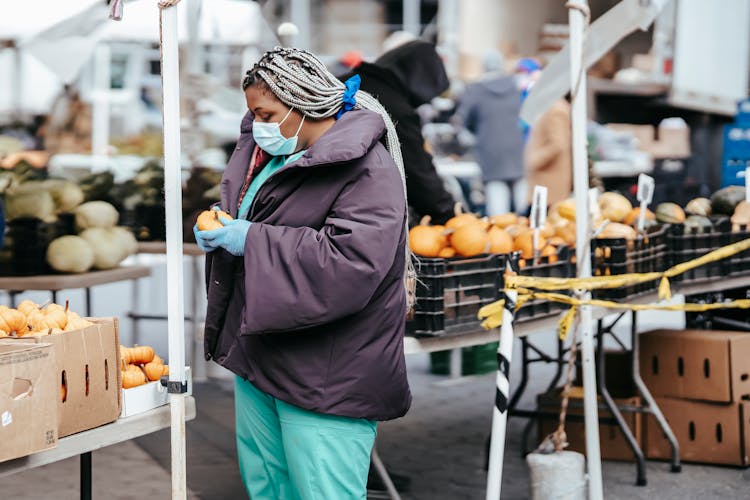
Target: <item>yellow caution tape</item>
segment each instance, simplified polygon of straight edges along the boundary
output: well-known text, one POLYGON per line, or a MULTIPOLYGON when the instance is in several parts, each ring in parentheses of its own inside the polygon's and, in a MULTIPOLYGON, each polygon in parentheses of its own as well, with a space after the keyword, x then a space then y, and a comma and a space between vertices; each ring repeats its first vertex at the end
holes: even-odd
POLYGON ((634 273, 606 276, 597 276, 586 278, 562 278, 519 276, 506 276, 506 285, 515 288, 532 288, 549 291, 572 290, 592 290, 617 288, 634 285, 650 281, 661 280, 658 289, 659 298, 665 300, 671 297, 669 279, 700 266, 726 258, 750 249, 750 238, 723 247, 708 253, 700 257, 677 265, 663 272, 634 273))
MULTIPOLYGON (((585 305, 620 310, 640 311, 647 310, 679 311, 688 312, 702 312, 723 309, 750 309, 750 299, 742 299, 719 303, 705 304, 690 303, 680 304, 631 304, 595 299, 580 299, 563 294, 546 292, 536 292, 526 289, 519 289, 519 297, 518 304, 534 299, 541 299, 571 305, 570 309, 561 317, 558 326, 558 334, 561 340, 565 340, 580 306, 585 305)), ((500 327, 502 323, 502 313, 504 301, 501 300, 483 307, 479 312, 479 318, 484 320, 481 325, 488 329, 500 327)))

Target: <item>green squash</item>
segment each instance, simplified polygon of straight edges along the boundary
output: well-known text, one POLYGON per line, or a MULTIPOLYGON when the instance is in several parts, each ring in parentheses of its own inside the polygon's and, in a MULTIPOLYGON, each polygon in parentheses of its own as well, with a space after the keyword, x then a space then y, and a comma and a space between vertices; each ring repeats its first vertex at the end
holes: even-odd
POLYGON ((738 204, 745 199, 745 188, 742 186, 729 186, 715 192, 711 198, 711 209, 713 215, 725 215, 729 216, 733 215, 735 209, 738 204))

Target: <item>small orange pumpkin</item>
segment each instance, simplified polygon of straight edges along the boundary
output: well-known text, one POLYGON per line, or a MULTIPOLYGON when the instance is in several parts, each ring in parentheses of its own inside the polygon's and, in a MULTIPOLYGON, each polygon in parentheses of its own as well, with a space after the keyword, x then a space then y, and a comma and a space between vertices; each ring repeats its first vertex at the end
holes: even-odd
POLYGON ((431 258, 438 257, 441 250, 447 246, 447 240, 442 226, 429 226, 429 216, 425 216, 420 222, 420 224, 411 228, 409 232, 409 245, 412 252, 418 255, 431 258))
POLYGON ((447 229, 455 230, 465 225, 474 223, 481 220, 475 215, 471 213, 464 213, 462 207, 460 203, 456 203, 454 206, 454 211, 455 215, 444 224, 447 229))
POLYGON ((155 381, 160 380, 164 372, 164 364, 159 363, 150 362, 152 363, 147 363, 144 367, 145 374, 149 381, 155 381))
MULTIPOLYGON (((633 226, 637 224, 639 219, 640 214, 641 210, 639 206, 632 209, 626 216, 622 223, 633 226)), ((645 220, 650 221, 656 221, 656 216, 651 210, 647 209, 646 212, 645 220)))
POLYGON ((232 217, 227 213, 220 210, 205 210, 198 215, 197 222, 197 226, 200 231, 219 229, 219 228, 224 227, 220 219, 221 218, 232 220, 232 217))
POLYGON ((490 243, 489 253, 503 254, 510 253, 513 248, 513 238, 504 230, 496 226, 492 226, 488 232, 490 243))
POLYGON ((40 308, 40 305, 35 303, 32 301, 27 299, 18 304, 17 309, 25 315, 28 315, 32 310, 40 308))
POLYGON ((466 257, 470 257, 488 252, 490 244, 490 239, 487 233, 481 224, 467 224, 458 228, 451 236, 451 243, 457 254, 466 257))
POLYGON ((15 309, 9 308, 6 306, 0 306, 0 330, 1 330, 7 333, 14 332, 20 336, 28 330, 27 326, 26 317, 23 313, 15 309))
POLYGON ((489 219, 490 224, 499 228, 503 229, 511 225, 518 223, 518 216, 513 213, 500 214, 502 215, 491 216, 489 219))
POLYGON ((130 370, 122 372, 122 385, 123 389, 127 389, 135 387, 142 385, 146 383, 146 376, 141 369, 136 370, 130 370))
MULTIPOLYGON (((514 249, 521 252, 523 259, 531 259, 534 257, 533 236, 534 232, 530 230, 519 234, 514 240, 514 249)), ((540 233, 538 240, 538 249, 540 250, 544 248, 547 242, 545 238, 540 233)))
POLYGON ((136 346, 131 348, 125 348, 121 352, 121 356, 130 363, 138 365, 149 363, 153 361, 155 354, 153 349, 149 346, 136 346))
POLYGON ((33 333, 39 333, 44 332, 56 326, 48 323, 46 316, 40 309, 33 309, 26 317, 26 321, 28 325, 29 330, 33 333))
POLYGON ((446 247, 442 249, 441 249, 438 255, 438 257, 443 258, 451 258, 455 257, 456 253, 456 250, 452 247, 446 247))

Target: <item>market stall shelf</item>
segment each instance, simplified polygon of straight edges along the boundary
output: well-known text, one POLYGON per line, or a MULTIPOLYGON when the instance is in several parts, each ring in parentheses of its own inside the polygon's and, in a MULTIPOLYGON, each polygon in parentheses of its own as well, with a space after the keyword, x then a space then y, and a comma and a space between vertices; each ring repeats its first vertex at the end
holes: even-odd
MULTIPOLYGON (((112 423, 60 439, 56 448, 5 462, 0 464, 0 478, 79 455, 83 456, 93 451, 155 432, 170 427, 170 407, 167 405, 129 417, 120 419, 112 423)), ((186 420, 192 420, 196 413, 194 397, 188 396, 186 400, 186 420)))
POLYGON ((134 280, 149 276, 151 272, 149 268, 144 266, 124 266, 112 269, 75 274, 43 275, 18 277, 0 277, 0 290, 6 290, 11 296, 11 307, 15 307, 15 299, 18 294, 27 291, 48 291, 52 294, 52 302, 57 302, 57 292, 62 290, 75 289, 85 289, 86 301, 86 316, 92 315, 90 289, 95 286, 124 281, 134 280))

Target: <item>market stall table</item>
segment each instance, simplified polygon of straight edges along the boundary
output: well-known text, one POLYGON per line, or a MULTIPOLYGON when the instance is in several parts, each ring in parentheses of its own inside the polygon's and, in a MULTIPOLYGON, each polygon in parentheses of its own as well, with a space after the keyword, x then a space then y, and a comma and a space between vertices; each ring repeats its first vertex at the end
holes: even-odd
MULTIPOLYGON (((487 330, 477 329, 476 331, 459 334, 453 334, 431 337, 407 337, 404 341, 405 354, 428 353, 484 345, 499 341, 499 329, 487 330)), ((750 276, 730 276, 708 281, 693 283, 673 283, 671 287, 674 295, 688 296, 750 286, 750 276)), ((556 314, 514 324, 514 336, 523 339, 538 332, 556 332, 560 315, 556 314)), ((636 386, 642 391, 650 409, 657 412, 656 418, 664 429, 669 427, 636 370, 634 377, 636 386)), ((613 412, 618 424, 626 435, 625 424, 620 411, 608 396, 607 388, 601 379, 600 390, 603 394, 607 409, 613 412)), ((638 483, 645 484, 645 466, 643 456, 637 443, 632 442, 633 450, 637 457, 638 483)), ((657 291, 627 299, 629 304, 647 304, 659 301, 657 291)), ((617 311, 599 307, 592 307, 592 319, 599 322, 606 317, 617 314, 617 311)), ((513 410, 514 403, 518 401, 520 393, 516 392, 511 399, 510 407, 513 414, 518 416, 535 417, 537 412, 517 410, 513 410)), ((517 390, 523 391, 528 373, 524 370, 517 390)), ((675 472, 680 470, 679 457, 674 457, 672 467, 675 472)), ((634 314, 632 330, 634 341, 637 333, 637 321, 634 314)), ((636 351, 633 356, 633 362, 637 364, 638 356, 636 351)), ((600 328, 599 342, 603 342, 600 328)))
MULTIPOLYGON (((119 419, 112 423, 60 439, 56 447, 42 452, 0 463, 0 478, 79 455, 81 456, 80 495, 82 499, 91 498, 91 452, 109 446, 137 438, 170 427, 170 407, 166 405, 155 409, 129 417, 119 419)), ((196 414, 195 401, 192 396, 186 396, 186 420, 193 420, 196 414)))
POLYGON ((86 315, 91 317, 91 300, 90 289, 95 286, 124 281, 135 280, 149 276, 151 272, 149 268, 144 266, 122 266, 113 269, 93 271, 75 274, 58 274, 27 276, 0 277, 0 290, 5 290, 10 294, 11 307, 15 307, 15 299, 18 294, 28 291, 49 291, 52 297, 52 301, 56 303, 57 292, 62 290, 85 289, 86 315))
MULTIPOLYGON (((95 286, 124 281, 135 280, 149 276, 151 272, 149 268, 144 266, 122 266, 113 269, 74 274, 44 275, 9 277, 0 277, 0 290, 6 290, 10 296, 11 307, 15 307, 15 299, 18 294, 28 291, 50 291, 52 298, 52 302, 56 302, 58 291, 73 289, 85 289, 86 316, 92 316, 91 297, 90 289, 95 286)), ((79 453, 81 458, 81 498, 86 499, 91 498, 91 451, 81 445, 79 453)), ((60 440, 60 444, 68 439, 72 439, 87 433, 83 433, 60 440)), ((4 471, 7 465, 14 462, 0 464, 0 471, 4 471)), ((56 453, 58 448, 40 454, 56 453)), ((164 413, 168 416, 168 407, 164 413)), ((118 425, 116 421, 111 426, 118 425)), ((168 420, 165 427, 169 427, 168 420)), ((106 426, 99 429, 110 427, 106 426)))

